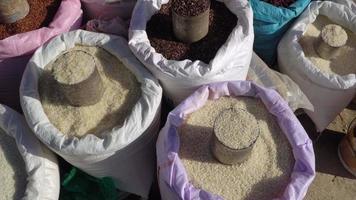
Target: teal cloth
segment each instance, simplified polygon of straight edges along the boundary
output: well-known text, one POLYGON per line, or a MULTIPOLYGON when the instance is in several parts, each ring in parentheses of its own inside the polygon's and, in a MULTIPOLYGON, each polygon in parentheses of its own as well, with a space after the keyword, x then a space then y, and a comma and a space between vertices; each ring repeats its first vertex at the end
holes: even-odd
POLYGON ((73 167, 69 173, 65 175, 61 185, 60 200, 99 200, 97 199, 104 200, 117 200, 124 199, 130 194, 123 192, 117 191, 114 182, 110 177, 106 177, 99 179, 91 176, 83 172, 78 169, 73 167))
POLYGON ((277 47, 279 42, 283 35, 288 29, 293 22, 304 10, 309 4, 311 0, 298 0, 291 5, 287 8, 281 7, 277 7, 269 3, 265 2, 261 0, 249 0, 253 11, 254 19, 254 32, 255 36, 254 43, 254 50, 269 66, 274 65, 276 60, 277 54, 277 47))

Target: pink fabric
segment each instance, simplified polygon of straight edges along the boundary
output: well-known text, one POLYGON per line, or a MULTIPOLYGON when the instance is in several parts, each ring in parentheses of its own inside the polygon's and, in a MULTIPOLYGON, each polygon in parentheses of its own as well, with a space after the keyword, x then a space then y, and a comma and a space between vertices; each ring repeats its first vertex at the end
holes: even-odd
POLYGON ((189 114, 199 109, 210 99, 217 99, 223 96, 249 96, 261 99, 270 113, 275 116, 281 129, 287 137, 292 147, 295 163, 290 182, 285 189, 283 194, 277 198, 283 200, 302 200, 306 194, 308 188, 315 176, 315 157, 312 143, 304 129, 288 105, 276 91, 260 87, 253 83, 248 81, 236 81, 232 82, 225 82, 209 84, 200 88, 177 107, 169 113, 166 124, 160 132, 156 147, 157 149, 157 157, 158 175, 159 183, 162 199, 204 200, 213 199, 222 199, 221 197, 204 190, 197 188, 189 182, 187 174, 178 154, 179 148, 179 136, 177 130, 189 114))
POLYGON ((18 91, 23 71, 33 52, 42 45, 53 37, 65 32, 76 29, 81 25, 82 13, 80 0, 62 0, 61 4, 54 18, 49 27, 45 27, 29 32, 19 34, 0 40, 0 102, 13 108, 20 111, 19 98, 18 91))

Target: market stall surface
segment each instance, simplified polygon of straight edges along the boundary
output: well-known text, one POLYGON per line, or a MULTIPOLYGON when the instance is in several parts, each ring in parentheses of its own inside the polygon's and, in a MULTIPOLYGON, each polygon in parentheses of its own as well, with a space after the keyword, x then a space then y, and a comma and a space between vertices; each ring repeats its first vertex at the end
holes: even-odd
POLYGON ((316 137, 316 133, 309 118, 305 116, 300 116, 299 118, 309 134, 314 141, 314 148, 316 159, 316 168, 317 174, 312 184, 309 189, 305 199, 308 200, 332 200, 336 199, 345 200, 353 200, 356 196, 356 178, 351 175, 342 165, 338 157, 337 151, 338 145, 341 140, 346 133, 348 125, 351 123, 352 119, 356 117, 356 106, 352 105, 347 108, 341 113, 334 120, 323 133, 316 137))

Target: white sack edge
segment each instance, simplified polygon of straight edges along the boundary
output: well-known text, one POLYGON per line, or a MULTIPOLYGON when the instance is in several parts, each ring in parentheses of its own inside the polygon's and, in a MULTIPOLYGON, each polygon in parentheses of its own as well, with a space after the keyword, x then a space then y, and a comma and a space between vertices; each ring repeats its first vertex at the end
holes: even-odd
POLYGON ((3 129, 7 134, 15 139, 19 151, 25 163, 28 177, 27 178, 27 184, 25 194, 22 200, 58 200, 60 189, 60 182, 59 169, 56 156, 38 140, 29 128, 23 116, 5 105, 0 104, 0 129, 3 129))
POLYGON ((221 46, 214 58, 207 64, 198 60, 194 62, 188 59, 181 61, 169 60, 164 58, 162 54, 156 52, 150 44, 146 31, 146 24, 155 13, 159 11, 161 5, 166 4, 169 0, 154 0, 150 1, 138 1, 133 12, 129 32, 129 45, 132 51, 137 57, 161 82, 169 98, 178 103, 192 93, 195 89, 201 85, 213 82, 236 80, 245 80, 246 78, 252 55, 252 49, 254 37, 253 26, 253 12, 247 0, 217 0, 226 4, 228 9, 236 15, 238 19, 237 24, 223 46, 221 46))
POLYGON ((312 2, 297 20, 288 32, 284 36, 279 44, 278 53, 279 60, 283 62, 284 59, 288 59, 289 64, 285 64, 285 69, 297 71, 300 75, 308 77, 314 83, 327 88, 334 89, 349 89, 356 88, 356 74, 350 74, 343 76, 335 74, 329 74, 321 71, 308 59, 306 57, 301 46, 298 42, 305 32, 309 24, 313 23, 318 15, 324 15, 331 19, 335 22, 347 28, 356 34, 356 13, 346 6, 327 1, 322 2, 312 2))
POLYGON ((20 89, 21 104, 27 121, 30 127, 34 132, 44 143, 62 154, 70 156, 92 156, 96 159, 98 154, 112 155, 117 151, 124 148, 138 138, 152 123, 160 107, 162 90, 156 79, 146 70, 142 66, 136 58, 132 54, 127 46, 127 41, 121 37, 79 30, 79 31, 70 32, 56 37, 51 42, 37 50, 29 62, 24 73, 20 89), (122 126, 115 127, 111 130, 106 131, 102 133, 102 139, 90 133, 82 138, 72 137, 68 137, 60 132, 57 128, 52 125, 46 115, 42 107, 38 91, 38 80, 42 69, 62 52, 74 47, 77 44, 101 47, 119 59, 136 77, 141 86, 141 97, 133 108, 131 113, 125 120, 122 126))

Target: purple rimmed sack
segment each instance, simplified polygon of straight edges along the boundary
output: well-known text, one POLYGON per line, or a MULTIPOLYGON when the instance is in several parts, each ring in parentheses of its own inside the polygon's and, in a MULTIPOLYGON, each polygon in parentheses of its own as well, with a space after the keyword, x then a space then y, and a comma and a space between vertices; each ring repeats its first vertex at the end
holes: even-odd
POLYGON ((169 114, 166 124, 160 132, 156 146, 157 150, 157 162, 158 178, 162 199, 181 199, 185 200, 192 199, 222 199, 222 197, 194 187, 189 181, 184 167, 178 155, 179 147, 179 138, 177 129, 183 122, 187 118, 189 114, 199 109, 205 104, 207 100, 214 100, 224 96, 248 96, 261 99, 270 113, 274 115, 281 129, 288 139, 292 147, 295 163, 290 182, 286 187, 283 194, 279 199, 287 200, 301 200, 305 196, 309 186, 315 177, 315 158, 312 143, 304 129, 287 104, 277 92, 273 90, 260 87, 253 83, 248 81, 235 81, 233 82, 225 82, 215 83, 203 86, 185 100, 169 114))
POLYGON ((81 25, 82 13, 80 0, 62 0, 60 7, 58 9, 56 14, 48 27, 43 27, 39 29, 11 36, 0 41, 0 102, 14 108, 19 111, 21 110, 19 100, 19 88, 23 71, 32 54, 35 50, 55 36, 68 31, 76 29, 81 25))

